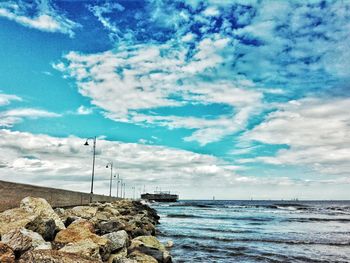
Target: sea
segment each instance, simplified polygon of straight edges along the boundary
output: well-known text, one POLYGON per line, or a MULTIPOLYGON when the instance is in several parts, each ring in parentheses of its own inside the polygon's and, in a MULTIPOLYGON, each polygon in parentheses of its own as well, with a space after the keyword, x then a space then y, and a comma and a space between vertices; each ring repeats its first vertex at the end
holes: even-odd
POLYGON ((161 241, 165 243, 171 240, 174 244, 170 250, 175 263, 188 262, 188 263, 197 262, 205 263, 214 262, 220 263, 243 262, 350 262, 350 201, 222 201, 194 201, 188 200, 174 203, 155 203, 151 206, 156 209, 161 218, 158 236, 161 241))

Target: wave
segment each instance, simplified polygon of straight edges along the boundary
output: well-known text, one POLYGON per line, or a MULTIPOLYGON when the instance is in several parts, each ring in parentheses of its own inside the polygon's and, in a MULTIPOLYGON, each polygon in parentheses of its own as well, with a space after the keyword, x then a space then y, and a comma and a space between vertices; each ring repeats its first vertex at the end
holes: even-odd
POLYGON ((285 220, 285 221, 290 222, 335 222, 346 223, 350 222, 350 218, 315 218, 311 217, 313 218, 290 218, 285 220))
POLYGON ((193 228, 194 230, 205 231, 219 233, 225 233, 240 234, 245 233, 243 234, 256 233, 256 231, 250 230, 238 230, 222 229, 213 228, 205 227, 200 227, 198 228, 193 228))
POLYGON ((182 239, 203 240, 209 240, 218 241, 226 243, 235 242, 242 242, 246 243, 247 242, 252 243, 250 242, 263 243, 275 243, 279 244, 298 245, 316 245, 339 246, 350 246, 350 241, 331 242, 327 241, 301 240, 276 239, 258 238, 230 238, 226 237, 208 236, 201 236, 197 235, 195 236, 183 234, 160 233, 160 236, 167 237, 182 239))
POLYGON ((202 218, 204 217, 188 214, 168 214, 167 217, 174 218, 202 218))
POLYGON ((269 222, 274 220, 273 218, 267 217, 248 217, 250 216, 243 217, 223 216, 208 216, 202 215, 202 216, 191 214, 168 214, 167 217, 174 218, 199 218, 203 219, 222 220, 235 220, 244 221, 263 222, 269 222))

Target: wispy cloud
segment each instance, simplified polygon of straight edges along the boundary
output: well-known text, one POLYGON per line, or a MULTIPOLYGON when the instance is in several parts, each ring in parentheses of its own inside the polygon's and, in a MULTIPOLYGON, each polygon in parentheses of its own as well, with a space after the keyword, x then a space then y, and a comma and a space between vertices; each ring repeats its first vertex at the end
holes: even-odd
POLYGON ((5 1, 0 4, 0 16, 7 18, 25 26, 48 32, 58 32, 62 33, 67 34, 71 37, 75 36, 74 35, 74 29, 80 26, 79 24, 69 19, 52 5, 49 0, 41 0, 29 1, 5 1))
POLYGON ((25 119, 51 118, 60 117, 61 115, 56 113, 50 112, 43 110, 32 108, 15 108, 17 109, 13 109, 5 111, 0 112, 0 127, 11 127, 16 124, 21 122, 25 119))
MULTIPOLYGON (((0 110, 0 127, 5 127, 9 128, 16 124, 21 122, 25 119, 49 118, 58 117, 62 116, 59 114, 40 109, 30 108, 13 108, 8 110, 0 110)), ((18 96, 0 93, 0 106, 8 105, 13 101, 22 101, 22 98, 18 97, 18 96)))
POLYGON ((0 106, 2 106, 7 105, 11 103, 11 101, 19 101, 23 100, 19 97, 15 95, 9 94, 0 93, 0 106))

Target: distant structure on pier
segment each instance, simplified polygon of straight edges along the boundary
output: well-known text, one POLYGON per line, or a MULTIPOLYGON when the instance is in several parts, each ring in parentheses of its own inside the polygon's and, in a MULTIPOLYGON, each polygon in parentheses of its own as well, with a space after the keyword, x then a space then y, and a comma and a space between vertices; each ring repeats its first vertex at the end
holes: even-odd
POLYGON ((148 193, 141 194, 141 199, 148 200, 146 201, 163 202, 174 202, 178 201, 179 197, 179 196, 175 194, 171 194, 170 191, 156 191, 152 194, 148 193))

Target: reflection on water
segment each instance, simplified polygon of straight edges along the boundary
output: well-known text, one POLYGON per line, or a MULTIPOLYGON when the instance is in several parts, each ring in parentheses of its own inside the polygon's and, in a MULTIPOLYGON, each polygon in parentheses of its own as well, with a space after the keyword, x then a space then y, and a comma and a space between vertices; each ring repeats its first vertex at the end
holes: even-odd
POLYGON ((160 232, 159 236, 162 241, 173 240, 175 244, 171 252, 176 262, 261 262, 350 262, 350 201, 314 201, 304 202, 260 201, 183 201, 172 204, 154 204, 161 218, 160 232))

